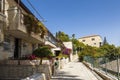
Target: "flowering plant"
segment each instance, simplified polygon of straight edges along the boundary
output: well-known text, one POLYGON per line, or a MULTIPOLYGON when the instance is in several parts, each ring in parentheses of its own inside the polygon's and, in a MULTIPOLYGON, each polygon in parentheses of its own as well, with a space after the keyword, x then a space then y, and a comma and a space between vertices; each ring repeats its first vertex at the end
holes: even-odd
POLYGON ((62 52, 64 54, 69 55, 71 53, 71 49, 68 48, 64 48, 62 52))
POLYGON ((33 60, 37 57, 36 56, 32 54, 27 57, 29 60, 33 60))

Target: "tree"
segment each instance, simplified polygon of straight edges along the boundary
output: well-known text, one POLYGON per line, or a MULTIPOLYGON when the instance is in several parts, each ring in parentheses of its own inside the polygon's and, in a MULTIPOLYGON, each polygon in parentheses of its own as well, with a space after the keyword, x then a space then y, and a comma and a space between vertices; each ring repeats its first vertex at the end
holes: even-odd
POLYGON ((71 40, 73 44, 73 51, 77 51, 75 50, 80 51, 82 51, 80 50, 86 46, 81 42, 80 43, 77 39, 73 39, 71 40))
POLYGON ((70 41, 69 36, 63 32, 59 31, 60 32, 56 32, 56 38, 61 41, 65 42, 70 41))
POLYGON ((46 47, 48 46, 43 46, 41 47, 40 47, 34 50, 33 53, 35 56, 40 58, 41 60, 40 59, 40 64, 42 64, 42 62, 43 58, 44 58, 48 57, 46 58, 54 56, 53 55, 53 54, 50 49, 51 48, 46 47))
POLYGON ((105 38, 104 36, 103 45, 108 44, 106 37, 105 38))
POLYGON ((104 52, 103 54, 104 56, 109 58, 109 60, 113 60, 117 57, 115 57, 118 53, 118 49, 113 45, 108 44, 104 44, 104 45, 100 47, 104 52))
POLYGON ((72 34, 72 38, 75 39, 75 34, 72 34))

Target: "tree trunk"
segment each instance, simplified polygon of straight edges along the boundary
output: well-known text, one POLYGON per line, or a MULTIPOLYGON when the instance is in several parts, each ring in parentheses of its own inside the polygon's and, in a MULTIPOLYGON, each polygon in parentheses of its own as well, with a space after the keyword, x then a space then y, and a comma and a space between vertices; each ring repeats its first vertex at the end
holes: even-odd
POLYGON ((40 65, 42 65, 42 57, 40 60, 40 65))

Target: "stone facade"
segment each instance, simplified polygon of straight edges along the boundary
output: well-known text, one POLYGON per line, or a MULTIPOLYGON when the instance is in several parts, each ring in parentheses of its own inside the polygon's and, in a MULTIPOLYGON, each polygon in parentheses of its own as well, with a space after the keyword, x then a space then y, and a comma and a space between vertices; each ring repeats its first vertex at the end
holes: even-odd
MULTIPOLYGON (((33 65, 25 64, 23 63, 30 62, 30 61, 25 60, 25 62, 20 61, 19 59, 24 56, 27 55, 31 54, 33 50, 37 48, 39 46, 44 44, 45 43, 45 39, 40 37, 40 34, 36 34, 33 32, 30 33, 32 34, 27 33, 26 25, 24 25, 24 14, 30 14, 34 16, 32 17, 35 17, 30 11, 21 1, 22 0, 1 0, 5 2, 4 3, 5 8, 3 9, 4 11, 5 19, 5 23, 0 20, 0 80, 5 78, 8 79, 20 79, 25 78, 34 74, 35 73, 44 73, 46 77, 46 80, 50 80, 51 74, 51 70, 49 66, 50 65, 33 65), (13 60, 10 60, 11 59, 13 60)), ((56 47, 56 40, 53 35, 49 32, 50 35, 48 35, 49 39, 48 41, 52 44, 54 44, 54 47, 56 47)), ((50 44, 49 46, 51 47, 50 44)), ((1 15, 1 11, 0 13, 1 15)))
POLYGON ((97 47, 100 47, 102 43, 102 39, 100 35, 90 35, 92 36, 87 36, 79 38, 78 41, 79 41, 85 44, 86 45, 97 47))
POLYGON ((3 10, 4 10, 5 20, 6 20, 5 23, 1 21, 0 22, 0 50, 1 54, 0 55, 0 60, 7 59, 11 57, 13 58, 17 58, 22 57, 22 56, 31 54, 34 49, 38 47, 38 45, 44 43, 44 39, 41 39, 39 35, 35 35, 33 32, 30 36, 27 32, 26 27, 24 24, 24 18, 23 14, 31 14, 31 12, 20 2, 16 2, 19 0, 2 0, 5 2, 3 3, 5 7, 3 10), (3 31, 4 28, 4 33, 3 31))
MULTIPOLYGON (((44 38, 40 38, 40 34, 35 34, 33 31, 31 34, 27 33, 27 29, 25 24, 24 26, 24 16, 25 14, 29 14, 33 15, 27 7, 19 0, 3 0, 4 2, 5 10, 4 8, 5 12, 4 10, 5 20, 6 20, 5 23, 4 23, 0 21, 0 34, 1 32, 0 37, 0 52, 2 52, 2 54, 0 54, 1 55, 0 60, 7 59, 10 57, 15 58, 19 58, 25 55, 28 55, 32 53, 32 51, 40 45, 43 45, 45 42, 46 39, 47 44, 44 45, 46 45, 52 47, 50 48, 56 47, 57 41, 53 35, 49 31, 48 29, 48 33, 44 38), (4 27, 5 31, 3 33, 3 29, 4 27)), ((43 27, 45 27, 44 24, 43 27)), ((35 17, 34 15, 33 17, 35 17)))

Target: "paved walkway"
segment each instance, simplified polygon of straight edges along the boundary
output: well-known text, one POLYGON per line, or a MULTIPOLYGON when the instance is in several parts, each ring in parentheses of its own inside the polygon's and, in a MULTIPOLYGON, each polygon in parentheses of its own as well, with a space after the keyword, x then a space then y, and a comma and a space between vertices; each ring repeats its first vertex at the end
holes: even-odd
POLYGON ((67 64, 66 64, 64 68, 59 70, 57 75, 56 76, 52 76, 54 77, 50 80, 98 80, 89 69, 84 66, 83 63, 79 62, 75 61, 77 62, 70 62, 67 64))

